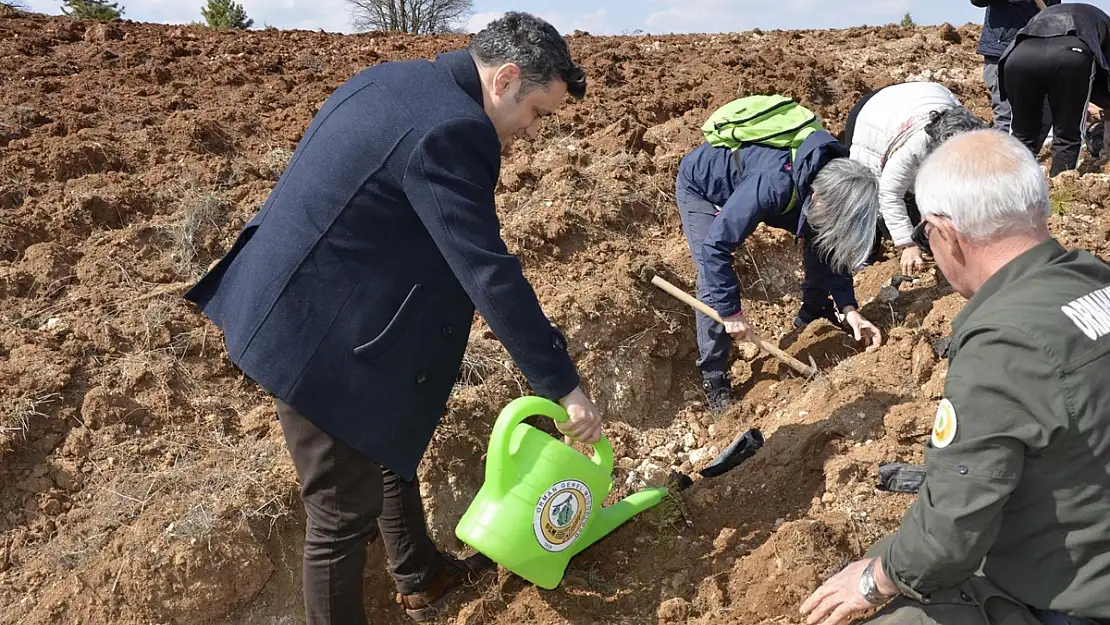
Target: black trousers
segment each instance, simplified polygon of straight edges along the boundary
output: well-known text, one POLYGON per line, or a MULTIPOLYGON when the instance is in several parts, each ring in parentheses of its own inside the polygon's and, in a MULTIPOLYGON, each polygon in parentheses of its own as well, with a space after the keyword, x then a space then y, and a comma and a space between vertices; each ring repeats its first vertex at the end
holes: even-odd
POLYGON ((275 399, 278 417, 300 481, 307 522, 303 562, 303 590, 307 625, 363 625, 367 623, 363 598, 363 576, 367 546, 381 533, 393 576, 400 593, 417 592, 441 570, 442 562, 434 545, 428 536, 418 483, 405 480, 318 428, 287 404, 275 399))
POLYGON ((1021 40, 1014 48, 1004 62, 1003 78, 1007 96, 1013 111, 1011 133, 1036 154, 1042 148, 1038 141, 1041 128, 1041 105, 1046 96, 1051 110, 1053 131, 1051 175, 1077 168, 1080 154, 1087 107, 1097 67, 1091 52, 1079 38, 1070 35, 1044 38, 1031 37, 1021 40))
POLYGON ((847 148, 851 148, 852 143, 859 114, 868 101, 878 93, 882 89, 878 89, 869 92, 863 95, 850 111, 847 118, 841 143, 847 148))

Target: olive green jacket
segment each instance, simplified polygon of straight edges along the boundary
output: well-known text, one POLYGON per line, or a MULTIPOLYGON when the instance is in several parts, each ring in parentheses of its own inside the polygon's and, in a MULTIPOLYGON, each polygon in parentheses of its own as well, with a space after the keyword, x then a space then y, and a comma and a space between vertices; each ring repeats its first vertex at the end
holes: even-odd
POLYGON ((1089 617, 1110 618, 1110 267, 1085 251, 1067 251, 1053 238, 1020 255, 987 280, 954 321, 945 394, 926 452, 926 481, 882 555, 885 573, 911 598, 928 601, 929 594, 958 585, 979 571, 1000 588, 1028 606, 1089 617))

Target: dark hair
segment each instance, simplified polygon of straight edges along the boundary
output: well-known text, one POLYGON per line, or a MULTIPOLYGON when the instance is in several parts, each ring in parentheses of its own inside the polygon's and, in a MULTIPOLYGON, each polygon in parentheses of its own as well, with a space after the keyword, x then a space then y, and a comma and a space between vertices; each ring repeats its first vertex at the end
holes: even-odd
POLYGON ((518 98, 533 87, 545 87, 557 78, 565 82, 569 92, 575 99, 583 99, 586 91, 586 76, 584 71, 572 61, 567 43, 551 24, 528 13, 520 12, 510 12, 491 22, 471 39, 468 50, 477 61, 486 66, 514 63, 520 68, 523 83, 518 98))
POLYGON ((946 141, 959 133, 986 128, 987 124, 976 116, 963 106, 955 106, 942 111, 931 111, 930 120, 924 129, 930 140, 928 148, 929 153, 946 141))

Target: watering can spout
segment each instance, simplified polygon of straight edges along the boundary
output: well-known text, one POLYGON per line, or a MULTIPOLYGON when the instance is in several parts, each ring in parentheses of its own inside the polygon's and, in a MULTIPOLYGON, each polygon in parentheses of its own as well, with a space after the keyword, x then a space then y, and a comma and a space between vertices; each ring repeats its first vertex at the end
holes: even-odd
POLYGON ((590 535, 582 542, 581 548, 584 549, 610 533, 634 516, 660 503, 669 492, 666 487, 658 487, 643 490, 632 494, 615 504, 601 510, 595 522, 591 527, 590 535))

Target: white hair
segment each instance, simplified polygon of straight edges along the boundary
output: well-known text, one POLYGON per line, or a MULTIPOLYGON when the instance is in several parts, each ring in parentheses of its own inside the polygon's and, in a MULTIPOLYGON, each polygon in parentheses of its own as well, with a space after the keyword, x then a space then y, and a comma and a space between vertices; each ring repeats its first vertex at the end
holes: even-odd
POLYGON ((821 256, 826 258, 831 268, 840 273, 849 273, 861 267, 870 255, 876 235, 879 210, 878 180, 872 170, 863 164, 848 158, 835 158, 822 167, 812 183, 814 198, 806 219, 815 232, 815 243, 821 256))
POLYGON ((948 217, 958 232, 974 241, 986 242, 1007 236, 1039 232, 1046 228, 1051 208, 1048 183, 1044 173, 1029 149, 1014 137, 992 129, 965 132, 948 140, 926 159, 917 174, 914 193, 921 215, 948 217))

